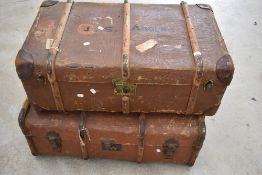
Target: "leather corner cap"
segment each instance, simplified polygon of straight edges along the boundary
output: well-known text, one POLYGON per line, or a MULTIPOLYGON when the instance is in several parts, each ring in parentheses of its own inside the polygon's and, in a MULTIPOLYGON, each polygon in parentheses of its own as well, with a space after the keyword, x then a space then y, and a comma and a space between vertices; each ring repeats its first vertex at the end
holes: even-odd
POLYGON ((22 48, 18 53, 16 59, 15 63, 16 67, 16 70, 19 78, 25 80, 25 79, 29 79, 32 76, 34 68, 34 63, 32 54, 28 52, 22 48))
POLYGON ((225 85, 229 85, 230 84, 233 77, 234 69, 234 67, 232 59, 230 55, 228 54, 226 54, 219 59, 216 64, 216 74, 218 79, 221 83, 225 85))
POLYGON ((48 1, 43 1, 40 7, 47 7, 52 6, 58 3, 58 1, 52 1, 46 0, 48 1))

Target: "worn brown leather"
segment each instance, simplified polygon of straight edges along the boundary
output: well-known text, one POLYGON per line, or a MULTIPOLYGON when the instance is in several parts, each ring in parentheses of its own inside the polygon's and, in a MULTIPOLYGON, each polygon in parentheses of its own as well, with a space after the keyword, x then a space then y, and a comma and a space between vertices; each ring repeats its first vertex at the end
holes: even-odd
POLYGON ((203 116, 192 116, 182 117, 177 114, 131 114, 125 115, 121 113, 89 112, 80 112, 62 113, 46 111, 38 112, 31 106, 27 104, 23 107, 19 116, 19 123, 22 130, 27 139, 30 148, 33 155, 48 155, 71 156, 81 157, 85 159, 90 158, 101 158, 127 160, 141 162, 148 162, 157 161, 193 165, 202 146, 205 136, 205 124, 203 116))
MULTIPOLYGON (((191 111, 187 113, 187 109, 196 69, 183 11, 180 5, 164 5, 130 4, 130 37, 129 60, 129 74, 127 79, 129 83, 136 84, 136 95, 123 96, 114 94, 114 88, 113 79, 122 79, 122 49, 124 4, 117 4, 76 2, 72 6, 55 60, 55 65, 52 71, 55 75, 60 93, 64 111, 74 111, 78 110, 85 111, 130 112, 153 112, 188 114, 214 115, 221 102, 223 95, 233 76, 234 66, 216 22, 211 7, 207 5, 187 5, 203 61, 203 76, 196 94, 196 102, 191 111), (155 39, 159 43, 152 48, 142 53, 136 50, 136 46, 150 39, 155 39), (86 41, 91 45, 83 46, 86 41)), ((49 50, 45 49, 46 39, 55 38, 55 34, 66 3, 60 2, 47 7, 42 6, 23 46, 16 59, 17 72, 22 81, 30 102, 46 110, 59 110, 56 105, 47 75, 47 61, 49 50)))

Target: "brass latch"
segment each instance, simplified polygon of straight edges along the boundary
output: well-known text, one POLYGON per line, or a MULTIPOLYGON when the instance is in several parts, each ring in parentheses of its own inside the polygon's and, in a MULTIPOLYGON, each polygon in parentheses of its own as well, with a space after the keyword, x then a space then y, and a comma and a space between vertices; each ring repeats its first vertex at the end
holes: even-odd
POLYGON ((114 85, 114 94, 117 95, 124 95, 122 96, 126 95, 128 96, 131 95, 135 95, 136 93, 136 84, 132 84, 126 81, 127 80, 117 79, 113 79, 112 81, 114 85))

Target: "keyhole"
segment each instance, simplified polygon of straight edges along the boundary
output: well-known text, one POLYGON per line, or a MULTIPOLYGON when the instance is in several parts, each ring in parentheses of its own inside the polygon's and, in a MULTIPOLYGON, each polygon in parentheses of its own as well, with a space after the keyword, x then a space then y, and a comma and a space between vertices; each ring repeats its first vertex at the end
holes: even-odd
POLYGON ((88 26, 84 26, 84 31, 89 31, 90 27, 88 26))
POLYGON ((127 94, 128 92, 129 94, 129 88, 128 87, 124 87, 123 90, 123 92, 127 94))

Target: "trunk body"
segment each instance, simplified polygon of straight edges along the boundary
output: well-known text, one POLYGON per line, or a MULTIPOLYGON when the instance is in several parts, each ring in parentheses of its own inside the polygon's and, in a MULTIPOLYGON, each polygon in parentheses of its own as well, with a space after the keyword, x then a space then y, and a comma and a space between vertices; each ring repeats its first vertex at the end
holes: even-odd
POLYGON ((229 56, 224 42, 217 25, 211 8, 207 5, 188 5, 188 9, 203 61, 202 78, 197 91, 192 94, 194 87, 194 77, 196 73, 194 57, 184 13, 180 5, 155 5, 131 4, 129 14, 130 20, 129 27, 130 37, 129 46, 128 77, 123 78, 123 71, 128 68, 123 66, 122 45, 128 35, 123 28, 126 18, 123 4, 104 4, 75 2, 70 9, 66 3, 60 2, 47 6, 43 4, 22 48, 17 55, 16 64, 18 74, 22 81, 30 102, 46 110, 76 111, 77 110, 86 111, 127 112, 157 112, 187 114, 213 115, 220 104, 223 95, 232 78, 234 69, 231 57, 229 56), (158 44, 142 53, 135 47, 151 39, 158 44), (191 99, 195 100, 194 106, 189 107, 191 99), (50 59, 54 60, 51 67, 49 63, 50 59), (55 39, 53 46, 47 46, 55 39), (69 17, 65 18, 66 11, 69 17), (61 24, 65 24, 64 30, 61 24), (58 37, 61 36, 61 42, 58 37))
POLYGON ((116 159, 143 162, 150 162, 154 161, 175 163, 193 165, 198 154, 202 146, 205 136, 205 124, 203 116, 189 116, 185 118, 175 114, 131 114, 125 115, 121 113, 87 112, 82 112, 60 113, 48 111, 44 111, 40 112, 35 110, 33 106, 26 105, 22 109, 19 116, 19 123, 22 130, 27 139, 30 148, 33 155, 48 155, 71 156, 81 157, 85 159, 90 158, 101 158, 116 159))

